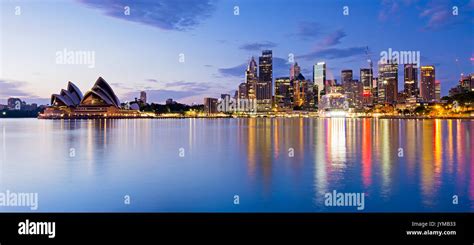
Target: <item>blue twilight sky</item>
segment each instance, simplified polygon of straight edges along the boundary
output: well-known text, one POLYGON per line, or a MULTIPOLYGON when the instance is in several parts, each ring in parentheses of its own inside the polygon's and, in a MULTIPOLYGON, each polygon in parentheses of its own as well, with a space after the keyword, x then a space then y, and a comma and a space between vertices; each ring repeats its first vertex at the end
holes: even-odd
MULTIPOLYGON (((356 79, 359 75, 359 69, 368 66, 365 50, 368 45, 375 67, 382 51, 420 51, 422 65, 434 65, 436 69, 436 79, 441 81, 443 95, 456 84, 461 73, 473 73, 474 39, 474 0, 429 1, 405 0, 356 0, 352 1, 322 0, 119 0, 80 0, 76 1, 46 0, 1 0, 0 77, 0 103, 5 103, 7 98, 13 96, 22 98, 29 102, 49 103, 49 96, 66 87, 68 80, 73 81, 85 93, 100 75, 110 83, 122 102, 139 96, 139 90, 146 90, 150 101, 162 102, 168 97, 184 103, 201 103, 204 96, 218 97, 222 93, 232 93, 244 79, 245 65, 252 56, 258 57, 262 49, 272 49, 274 57, 274 77, 289 75, 288 55, 293 54, 307 78, 311 78, 313 64, 319 61, 326 61, 328 68, 328 78, 339 79, 341 69, 353 69, 356 79), (57 62, 57 57, 65 51, 85 51, 95 55, 93 66, 86 64, 62 64, 57 62), (344 15, 344 6, 348 7, 349 15, 344 15), (130 15, 126 15, 126 6, 130 6, 130 15), (184 54, 184 62, 180 62, 180 54, 184 54), (459 15, 453 15, 454 7, 459 15)), ((399 71, 399 87, 402 87, 403 72, 399 71)))

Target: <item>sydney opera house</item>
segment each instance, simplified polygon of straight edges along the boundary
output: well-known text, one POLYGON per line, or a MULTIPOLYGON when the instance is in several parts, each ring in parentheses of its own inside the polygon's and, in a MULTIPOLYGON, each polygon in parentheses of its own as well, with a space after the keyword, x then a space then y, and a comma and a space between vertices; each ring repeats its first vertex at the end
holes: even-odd
POLYGON ((59 94, 53 94, 51 97, 51 106, 45 109, 43 113, 39 115, 39 118, 48 119, 75 118, 132 118, 141 116, 140 112, 136 110, 125 109, 121 108, 121 103, 108 83, 101 77, 99 77, 92 88, 83 95, 79 88, 71 82, 69 82, 66 90, 63 88, 59 94))

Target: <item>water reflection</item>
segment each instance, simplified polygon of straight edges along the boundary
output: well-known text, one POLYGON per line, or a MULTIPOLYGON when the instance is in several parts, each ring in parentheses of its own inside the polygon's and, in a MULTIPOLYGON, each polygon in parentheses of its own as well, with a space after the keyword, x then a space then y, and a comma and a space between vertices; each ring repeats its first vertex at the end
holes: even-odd
POLYGON ((371 174, 372 170, 372 132, 373 134, 371 122, 373 121, 365 117, 365 119, 362 119, 362 152, 361 156, 362 168, 362 175, 364 187, 364 189, 368 188, 372 183, 372 178, 371 174))
POLYGON ((64 210, 121 210, 114 198, 120 197, 125 189, 136 193, 144 204, 135 211, 160 211, 164 210, 185 211, 234 211, 233 206, 216 205, 237 192, 244 196, 247 204, 240 206, 244 211, 333 211, 322 205, 325 193, 333 190, 368 193, 366 211, 465 211, 474 209, 474 152, 472 120, 376 120, 372 119, 250 118, 242 119, 129 120, 71 120, 67 121, 23 120, 2 120, 1 188, 37 188, 48 193, 46 208, 56 209, 66 190, 74 190, 75 195, 86 197, 91 195, 98 199, 97 203, 77 205, 72 200, 64 210), (196 199, 202 204, 198 208, 177 197, 196 195, 203 192, 213 195, 209 200, 196 199), (451 197, 456 194, 463 200, 458 206, 452 205, 451 197), (98 204, 104 197, 110 202, 103 207, 98 204), (185 148, 186 156, 181 158, 177 151, 185 148), (17 155, 15 149, 29 149, 17 155))

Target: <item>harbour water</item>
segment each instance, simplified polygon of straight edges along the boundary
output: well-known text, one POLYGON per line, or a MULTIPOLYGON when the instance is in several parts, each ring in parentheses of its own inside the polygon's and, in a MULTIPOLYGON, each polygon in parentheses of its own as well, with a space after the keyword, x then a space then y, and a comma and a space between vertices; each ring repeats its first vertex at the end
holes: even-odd
MULTIPOLYGON (((0 191, 38 193, 38 209, 34 212, 442 212, 474 212, 474 120, 407 119, 250 118, 223 119, 148 119, 66 120, 0 119, 0 191), (358 210, 354 207, 337 207, 325 205, 325 194, 334 191, 345 193, 365 193, 364 210, 358 210)), ((0 206, 0 212, 32 212, 26 207, 0 206)))

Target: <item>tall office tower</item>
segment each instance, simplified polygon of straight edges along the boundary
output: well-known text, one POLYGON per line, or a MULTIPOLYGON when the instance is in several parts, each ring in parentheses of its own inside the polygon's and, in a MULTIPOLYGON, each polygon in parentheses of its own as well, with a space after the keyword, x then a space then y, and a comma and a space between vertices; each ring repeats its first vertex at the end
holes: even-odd
POLYGON ((341 73, 341 78, 342 84, 343 86, 345 82, 349 82, 353 80, 353 74, 352 70, 342 70, 341 73))
POLYGON ((321 95, 321 91, 325 89, 326 73, 326 63, 324 62, 317 62, 313 67, 313 80, 314 86, 317 86, 316 90, 312 92, 315 93, 315 98, 317 98, 317 99, 314 104, 318 104, 321 95))
POLYGON ((293 80, 298 77, 298 76, 301 72, 301 69, 297 62, 295 62, 292 66, 291 64, 290 71, 290 75, 289 79, 292 80, 293 80))
POLYGON ((360 71, 360 81, 362 84, 364 88, 372 89, 373 85, 372 87, 373 74, 373 70, 368 68, 361 68, 360 71))
POLYGON ((259 76, 258 78, 256 95, 257 101, 257 111, 268 111, 272 109, 272 91, 273 75, 272 54, 272 50, 264 50, 259 58, 259 76))
POLYGON ((256 99, 256 94, 258 78, 257 73, 257 65, 255 60, 253 56, 249 62, 246 72, 246 75, 247 99, 256 99))
POLYGON ((379 93, 379 102, 382 103, 394 104, 397 102, 398 86, 398 64, 393 62, 388 63, 379 63, 379 81, 378 85, 383 87, 378 89, 379 93))
POLYGON ((435 99, 437 102, 441 101, 441 85, 439 80, 436 80, 435 83, 435 99))
POLYGON ((386 102, 386 83, 385 83, 380 79, 378 79, 377 82, 377 103, 380 104, 385 104, 386 102))
POLYGON ((211 114, 216 113, 218 112, 217 108, 218 100, 217 98, 211 98, 207 97, 205 98, 204 99, 204 110, 207 114, 211 114))
POLYGON ((435 91, 436 93, 435 82, 435 67, 433 66, 421 66, 420 87, 420 96, 425 102, 432 101, 436 100, 436 96, 435 91))
POLYGON ((348 81, 344 83, 343 87, 344 93, 349 103, 349 107, 351 108, 358 109, 362 109, 363 105, 363 84, 357 80, 351 80, 353 81, 348 81))
POLYGON ((378 78, 376 77, 374 77, 372 81, 373 88, 372 89, 372 97, 373 97, 372 101, 374 104, 378 103, 378 78))
POLYGON ((363 68, 361 69, 360 70, 360 81, 363 87, 363 104, 366 105, 371 105, 373 102, 373 97, 372 93, 373 85, 372 86, 373 80, 373 70, 370 68, 363 68))
POLYGON ((407 98, 408 97, 413 97, 417 96, 418 92, 418 69, 416 64, 405 64, 404 67, 404 92, 407 98))
POLYGON ((239 85, 238 92, 238 98, 241 99, 248 99, 248 92, 249 92, 248 88, 248 84, 246 83, 242 83, 239 85))
POLYGON ((307 99, 308 89, 308 82, 302 74, 300 73, 295 79, 291 81, 293 83, 294 101, 293 105, 295 106, 302 107, 308 107, 307 99))
POLYGON ((275 79, 275 104, 278 109, 289 109, 293 108, 293 86, 291 85, 290 78, 288 77, 280 77, 275 79))
POLYGON ((144 103, 146 104, 147 102, 147 96, 145 91, 141 91, 140 94, 140 100, 144 103))

